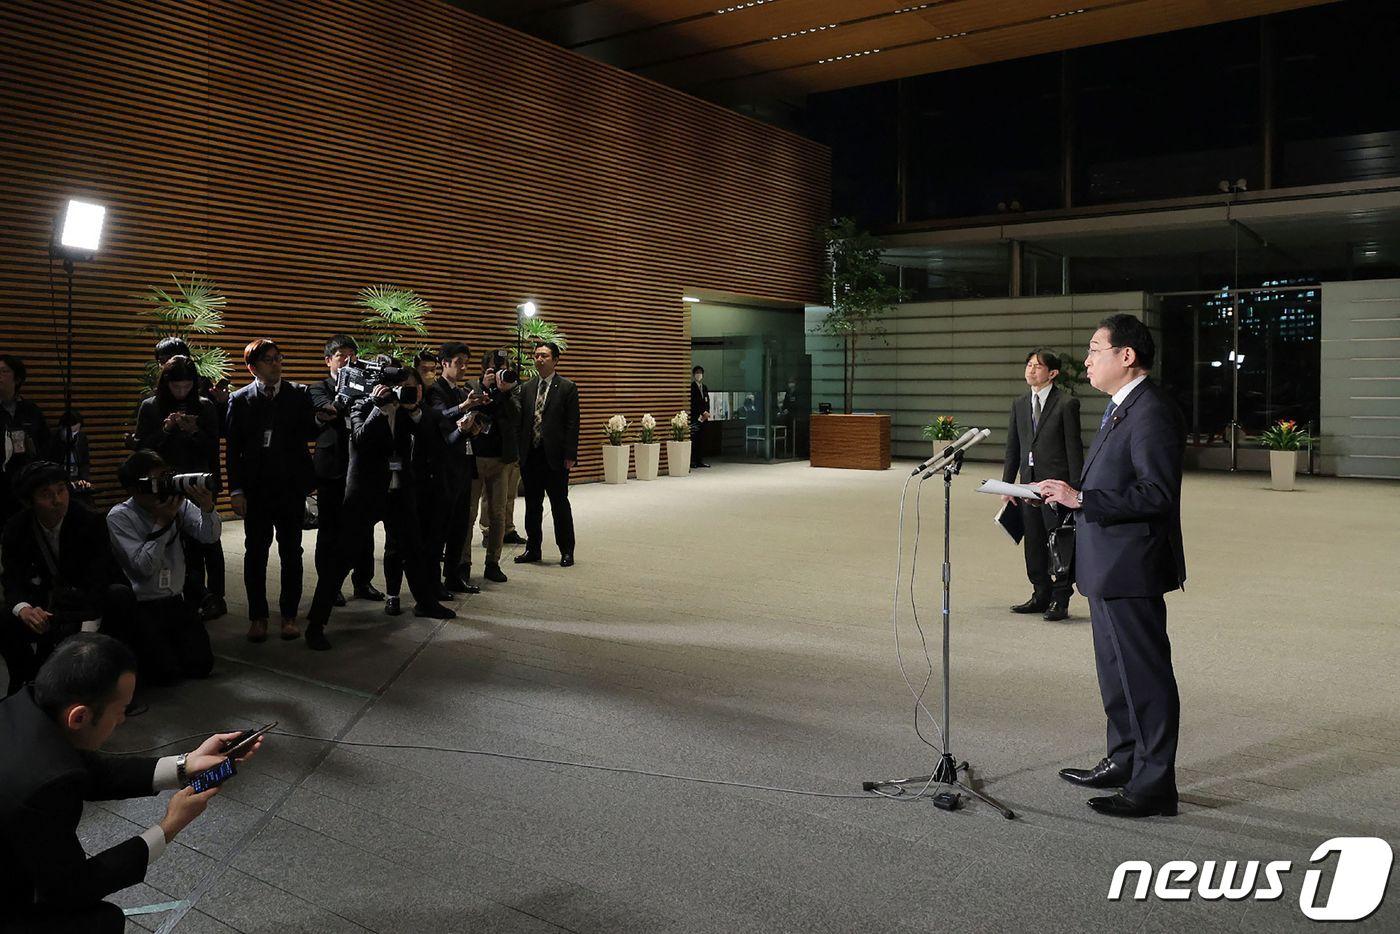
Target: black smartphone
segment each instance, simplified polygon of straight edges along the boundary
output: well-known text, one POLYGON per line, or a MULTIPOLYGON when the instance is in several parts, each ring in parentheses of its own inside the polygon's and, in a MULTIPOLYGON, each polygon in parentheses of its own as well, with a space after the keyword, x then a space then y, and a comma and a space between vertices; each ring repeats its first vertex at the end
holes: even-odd
POLYGON ((190 779, 188 786, 196 793, 201 793, 219 785, 237 773, 232 759, 225 758, 221 763, 194 776, 190 779))
POLYGON ((223 752, 228 756, 235 759, 239 758, 264 734, 278 725, 278 721, 273 721, 256 730, 245 730, 233 739, 225 742, 223 752))

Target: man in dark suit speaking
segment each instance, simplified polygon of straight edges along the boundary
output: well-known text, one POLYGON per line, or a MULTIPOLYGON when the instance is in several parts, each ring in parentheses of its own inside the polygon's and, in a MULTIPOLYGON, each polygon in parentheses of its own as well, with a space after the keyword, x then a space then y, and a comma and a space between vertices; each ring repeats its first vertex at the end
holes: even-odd
MULTIPOLYGON (((1082 470, 1083 460, 1079 399, 1053 385, 1060 370, 1059 357, 1047 349, 1032 350, 1026 357, 1025 378, 1031 392, 1016 399, 1012 406, 1002 481, 1028 483, 1043 479, 1077 480, 1082 470)), ((1052 583, 1048 531, 1060 523, 1052 507, 1024 499, 1020 504, 1024 533, 1023 542, 1027 571, 1034 592, 1029 600, 1010 608, 1015 613, 1041 613, 1047 622, 1066 619, 1074 582, 1069 575, 1052 583)), ((1002 497, 1009 505, 1012 497, 1002 497)))
POLYGON ((554 342, 543 342, 533 349, 537 376, 522 386, 519 429, 521 473, 526 501, 525 521, 527 537, 526 550, 515 558, 516 563, 532 563, 541 561, 543 502, 546 494, 550 502, 556 542, 561 554, 560 566, 568 567, 574 564, 574 527, 568 496, 569 473, 577 461, 580 412, 577 385, 556 372, 560 351, 554 342))
MULTIPOLYGON (((81 632, 64 641, 39 671, 33 683, 0 704, 0 834, 0 934, 100 934, 125 930, 122 909, 103 900, 107 895, 140 882, 171 840, 204 811, 219 787, 195 795, 186 785, 187 779, 224 761, 223 744, 238 733, 214 734, 192 753, 160 759, 102 754, 98 750, 124 718, 136 684, 136 659, 125 646, 108 636, 81 632), (75 835, 85 801, 140 797, 178 788, 161 822, 89 858, 75 835)), ((239 763, 257 751, 259 739, 239 763)))
POLYGON ((1077 489, 1061 479, 1040 481, 1037 486, 1045 500, 1076 510, 1076 559, 1078 589, 1089 599, 1098 677, 1107 720, 1107 756, 1091 769, 1062 769, 1059 775, 1074 784, 1095 788, 1122 788, 1117 795, 1091 798, 1088 805, 1100 813, 1126 817, 1177 814, 1175 766, 1180 710, 1167 633, 1164 594, 1183 586, 1186 576, 1180 521, 1180 498, 1185 431, 1182 415, 1164 391, 1147 376, 1154 363, 1155 345, 1148 328, 1133 315, 1117 314, 1104 319, 1091 339, 1086 364, 1090 384, 1111 398, 1087 457, 1077 489))

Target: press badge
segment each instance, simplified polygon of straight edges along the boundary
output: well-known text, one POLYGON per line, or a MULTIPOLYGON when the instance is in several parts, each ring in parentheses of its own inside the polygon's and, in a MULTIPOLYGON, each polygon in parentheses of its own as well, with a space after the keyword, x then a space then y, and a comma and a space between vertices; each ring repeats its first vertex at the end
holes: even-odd
POLYGON ((1028 451, 1028 466, 1034 467, 1034 456, 1032 451, 1028 451))
POLYGON ((266 429, 263 433, 263 440, 262 447, 266 449, 271 447, 272 437, 273 433, 272 429, 266 429))
POLYGON ((169 591, 171 588, 171 571, 167 568, 162 568, 158 574, 158 589, 164 591, 169 591))
POLYGON ((466 456, 472 456, 473 454, 472 442, 471 439, 467 439, 465 443, 464 451, 466 456))
POLYGON ((389 467, 391 471, 397 473, 403 469, 403 463, 402 459, 398 457, 394 457, 389 460, 389 467))

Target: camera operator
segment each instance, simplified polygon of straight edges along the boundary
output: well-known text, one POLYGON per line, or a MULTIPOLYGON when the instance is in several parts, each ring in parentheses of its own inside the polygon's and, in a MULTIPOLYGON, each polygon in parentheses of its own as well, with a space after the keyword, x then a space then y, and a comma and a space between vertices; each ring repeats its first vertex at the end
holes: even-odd
POLYGON ((16 477, 16 493, 24 507, 7 522, 0 540, 0 562, 3 566, 4 614, 0 619, 0 650, 9 671, 8 694, 14 693, 30 680, 59 643, 83 628, 95 630, 100 622, 107 631, 120 632, 131 611, 132 594, 113 558, 102 517, 71 501, 69 481, 60 466, 50 461, 32 461, 16 477))
POLYGON ((513 392, 518 383, 518 374, 508 369, 508 356, 502 351, 487 352, 483 359, 481 380, 474 388, 490 400, 480 410, 482 427, 472 440, 476 464, 476 475, 472 482, 469 509, 468 530, 475 526, 479 509, 486 531, 484 543, 486 548, 484 578, 502 584, 508 580, 499 565, 506 524, 507 484, 512 465, 517 462, 519 407, 513 392))
MULTIPOLYGON (((345 506, 349 522, 358 523, 362 529, 383 520, 387 536, 400 558, 416 603, 415 616, 440 619, 455 618, 455 613, 441 604, 424 547, 414 488, 413 466, 416 428, 424 416, 422 383, 416 369, 396 367, 392 358, 382 357, 375 363, 384 369, 380 381, 369 394, 353 402, 351 409, 352 431, 345 506)), ((309 614, 305 640, 311 649, 326 650, 332 647, 324 633, 337 592, 350 568, 353 546, 345 546, 335 573, 318 579, 309 614)), ((358 530, 344 539, 352 541, 358 530)))
POLYGON ((182 493, 171 489, 167 479, 172 471, 157 452, 142 449, 128 456, 118 469, 118 481, 131 497, 111 509, 106 521, 115 557, 131 584, 136 600, 132 623, 132 641, 140 662, 142 679, 148 684, 167 684, 185 677, 204 678, 212 671, 213 657, 207 629, 183 594, 185 570, 181 535, 203 544, 218 540, 222 523, 214 508, 214 496, 205 486, 192 482, 182 493))
MULTIPOLYGON (((453 595, 442 586, 440 553, 432 553, 430 543, 437 540, 432 530, 436 528, 434 514, 446 499, 445 482, 442 475, 446 444, 432 411, 420 404, 424 416, 415 423, 412 449, 410 487, 423 543, 421 559, 425 565, 424 576, 429 589, 436 588, 438 600, 451 599, 453 595)), ((386 587, 385 611, 389 616, 398 616, 402 613, 400 595, 405 567, 405 558, 397 535, 386 534, 384 560, 386 587)), ((415 357, 415 367, 421 378, 427 368, 423 363, 424 354, 415 357)), ((434 372, 437 358, 432 355, 434 372)))
POLYGON ((470 496, 475 467, 471 436, 480 428, 474 411, 487 402, 486 396, 469 391, 468 383, 471 366, 468 347, 464 342, 451 341, 443 344, 438 355, 443 373, 428 392, 429 407, 446 444, 441 463, 441 480, 444 499, 436 513, 440 517, 433 547, 435 555, 440 547, 443 555, 443 585, 450 593, 479 594, 480 588, 470 583, 471 545, 470 496))
MULTIPOLYGON (((338 397, 340 370, 358 361, 358 343, 347 334, 335 334, 325 343, 324 356, 329 376, 308 386, 319 430, 313 457, 317 487, 318 518, 314 560, 318 578, 335 574, 343 545, 341 537, 352 533, 359 536, 354 543, 351 576, 354 598, 381 601, 385 596, 373 585, 374 565, 373 527, 349 522, 344 505, 351 429, 348 404, 338 397)), ((343 593, 336 593, 335 606, 344 606, 343 593)))
MULTIPOLYGON (((143 400, 138 411, 135 438, 138 449, 155 450, 175 473, 208 473, 215 479, 211 491, 217 495, 220 468, 218 422, 213 403, 194 392, 199 374, 190 358, 176 354, 162 366, 153 397, 143 400)), ((204 543, 182 536, 187 572, 183 587, 186 599, 204 620, 216 619, 226 614, 224 559, 221 540, 204 543)))
POLYGON ((280 614, 282 640, 293 640, 301 635, 296 623, 302 592, 302 539, 306 498, 315 487, 315 472, 308 445, 320 432, 311 398, 303 386, 282 378, 283 357, 275 341, 257 338, 245 347, 243 360, 254 380, 230 396, 227 423, 227 468, 233 511, 245 520, 245 555, 244 572, 250 622, 248 641, 261 644, 267 637, 269 612, 266 589, 268 554, 275 533, 281 565, 280 614))
MULTIPOLYGON (((70 638, 42 665, 32 686, 0 703, 0 747, 8 751, 0 760, 0 932, 7 934, 119 934, 126 928, 122 909, 102 900, 110 894, 142 882, 171 840, 204 812, 219 787, 197 794, 184 785, 188 777, 222 763, 224 744, 238 733, 215 734, 189 754, 159 758, 107 755, 98 751, 122 721, 136 686, 136 660, 125 646, 108 636, 83 633, 70 638), (85 801, 146 797, 177 787, 160 822, 88 858, 76 834, 85 801)), ((237 761, 240 765, 258 753, 260 738, 237 761)))
POLYGON ((0 523, 4 522, 21 507, 13 492, 13 480, 26 464, 41 457, 49 442, 49 432, 45 417, 34 403, 19 396, 27 377, 27 367, 19 357, 8 354, 0 354, 0 444, 4 445, 0 453, 0 523))

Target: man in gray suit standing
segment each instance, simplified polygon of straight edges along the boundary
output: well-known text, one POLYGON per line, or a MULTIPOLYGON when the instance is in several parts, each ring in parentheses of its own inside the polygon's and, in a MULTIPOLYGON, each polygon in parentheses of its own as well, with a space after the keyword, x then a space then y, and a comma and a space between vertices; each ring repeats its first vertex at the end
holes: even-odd
POLYGON ((1096 665, 1107 722, 1107 755, 1092 769, 1062 768, 1060 777, 1081 787, 1122 789, 1117 795, 1090 798, 1088 805, 1099 813, 1127 817, 1177 814, 1178 797, 1174 770, 1181 710, 1167 633, 1164 594, 1182 587, 1186 578, 1179 509, 1186 430, 1180 409, 1148 375, 1154 363, 1155 344, 1149 329, 1133 315, 1115 314, 1103 320, 1091 340, 1086 365, 1092 386, 1111 397, 1087 457, 1077 490, 1064 480, 1042 480, 1036 485, 1045 500, 1076 510, 1077 584, 1090 603, 1096 665))
MULTIPOLYGON (((1026 357, 1025 378, 1031 392, 1016 399, 1012 406, 1002 481, 1029 483, 1044 479, 1077 480, 1082 470, 1083 460, 1079 399, 1053 385, 1060 371, 1059 356, 1044 348, 1031 351, 1026 357)), ((1069 602, 1074 587, 1071 574, 1052 582, 1048 530, 1060 525, 1060 515, 1053 506, 1022 499, 1020 507, 1024 529, 1023 543, 1028 577, 1034 590, 1029 600, 1011 607, 1014 613, 1042 613, 1045 620, 1058 621, 1067 618, 1069 602)), ((1009 505, 1014 498, 1002 497, 1009 505)))

